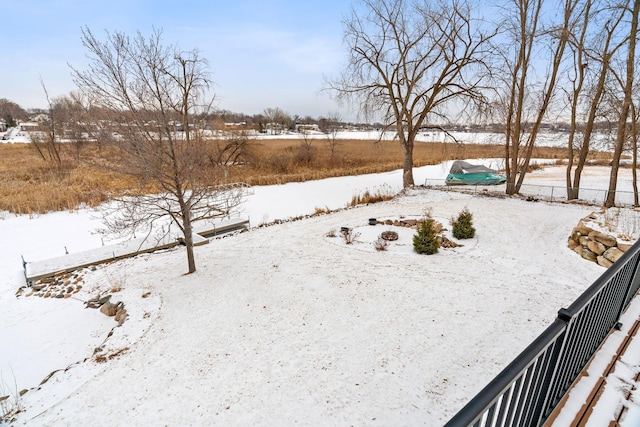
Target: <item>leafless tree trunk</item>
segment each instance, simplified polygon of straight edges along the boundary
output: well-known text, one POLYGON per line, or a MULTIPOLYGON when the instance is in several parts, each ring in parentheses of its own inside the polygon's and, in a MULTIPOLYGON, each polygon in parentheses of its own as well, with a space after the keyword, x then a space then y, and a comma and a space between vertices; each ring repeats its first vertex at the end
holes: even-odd
POLYGON ((333 167, 335 164, 335 158, 336 150, 339 144, 339 139, 338 141, 337 135, 341 128, 342 119, 339 113, 333 112, 335 113, 330 113, 325 117, 320 119, 320 128, 322 132, 326 135, 328 144, 330 151, 330 165, 333 167))
POLYGON ((119 155, 109 166, 121 172, 155 184, 163 192, 156 194, 118 199, 118 213, 106 222, 112 229, 134 233, 144 229, 149 233, 161 227, 168 233, 172 224, 181 231, 186 248, 189 274, 196 271, 193 249, 193 222, 228 214, 241 200, 241 190, 235 189, 227 193, 214 186, 215 176, 207 166, 206 146, 203 142, 200 122, 194 119, 197 113, 207 112, 213 99, 207 95, 211 84, 206 60, 200 57, 198 51, 182 52, 171 46, 163 46, 160 31, 155 30, 148 39, 139 33, 133 39, 120 32, 108 33, 105 41, 98 40, 86 27, 82 33, 82 41, 89 53, 89 67, 86 71, 73 70, 76 84, 102 108, 110 113, 109 122, 115 124, 121 136, 113 141, 119 155), (181 123, 182 131, 176 131, 176 123, 181 123))
POLYGON ((625 140, 628 133, 627 128, 627 122, 632 101, 632 97, 635 69, 635 56, 636 42, 638 34, 638 15, 640 11, 640 0, 634 0, 630 15, 628 47, 626 65, 626 77, 625 82, 622 88, 624 97, 620 110, 614 151, 611 168, 608 192, 604 205, 607 208, 615 205, 615 200, 619 167, 625 140))
POLYGON ((403 153, 403 184, 404 188, 414 186, 413 169, 413 151, 415 138, 421 127, 431 121, 447 121, 446 107, 455 103, 472 106, 486 102, 483 85, 490 71, 484 61, 492 34, 483 34, 476 29, 469 5, 461 0, 422 1, 400 0, 363 0, 360 8, 353 8, 350 16, 344 21, 346 42, 349 50, 348 64, 338 81, 328 82, 328 88, 335 91, 339 99, 351 101, 367 118, 380 113, 386 130, 392 129, 398 137, 403 153))
POLYGON ((58 131, 57 127, 59 126, 54 108, 47 89, 41 77, 40 82, 44 92, 48 107, 49 119, 48 123, 43 123, 39 127, 44 128, 30 134, 34 146, 43 160, 49 160, 60 166, 62 161, 58 144, 58 131), (47 154, 45 157, 45 149, 47 154))
POLYGON ((577 84, 574 83, 571 112, 572 122, 569 141, 569 162, 567 166, 567 186, 568 200, 578 199, 581 176, 590 148, 596 119, 598 115, 600 105, 607 88, 607 80, 611 65, 611 61, 616 51, 623 45, 614 43, 617 30, 624 14, 619 11, 608 14, 606 10, 595 11, 601 14, 607 13, 602 30, 599 30, 601 40, 592 40, 588 43, 593 47, 588 49, 585 45, 585 37, 589 21, 593 19, 590 12, 592 2, 588 0, 583 17, 583 26, 580 39, 572 44, 575 52, 575 66, 578 70, 577 84), (581 133, 582 137, 576 166, 572 180, 571 175, 574 153, 573 135, 577 132, 575 122, 584 80, 586 79, 588 60, 593 64, 599 64, 597 71, 597 78, 592 89, 588 95, 588 109, 586 121, 581 133))
POLYGON ((632 155, 632 182, 634 198, 634 207, 640 206, 640 200, 638 191, 637 168, 638 155, 637 151, 638 147, 637 141, 638 139, 637 128, 638 118, 637 114, 638 112, 634 103, 631 103, 631 114, 632 118, 631 127, 632 155))
POLYGON ((540 20, 543 7, 543 0, 509 0, 512 5, 510 23, 503 24, 509 28, 510 38, 500 51, 503 59, 503 69, 508 70, 504 80, 509 91, 506 95, 505 157, 507 193, 514 194, 519 192, 525 177, 539 130, 553 100, 564 53, 571 34, 576 10, 579 0, 565 0, 562 6, 561 22, 546 29, 542 27, 540 20), (549 35, 555 46, 552 51, 551 59, 544 83, 539 91, 533 88, 531 82, 534 78, 534 51, 540 48, 544 35, 549 35))

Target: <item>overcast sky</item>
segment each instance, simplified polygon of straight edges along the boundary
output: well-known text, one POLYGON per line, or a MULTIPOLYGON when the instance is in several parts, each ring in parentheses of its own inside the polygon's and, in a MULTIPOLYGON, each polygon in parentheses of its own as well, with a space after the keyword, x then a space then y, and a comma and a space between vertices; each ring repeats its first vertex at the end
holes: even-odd
POLYGON ((324 76, 336 77, 347 55, 342 42, 342 20, 350 7, 350 0, 307 1, 303 0, 96 0, 0 0, 1 23, 0 28, 0 98, 6 98, 26 108, 45 107, 46 101, 39 79, 41 75, 51 97, 64 95, 75 89, 68 64, 84 70, 86 52, 81 43, 81 28, 87 25, 99 39, 104 39, 104 30, 124 32, 133 36, 139 29, 144 35, 151 34, 153 27, 162 29, 165 44, 176 44, 183 50, 199 49, 203 57, 208 59, 215 83, 218 108, 251 114, 261 113, 267 107, 279 107, 291 114, 319 116, 338 111, 346 119, 355 119, 355 115, 339 106, 325 93, 320 93, 324 76))

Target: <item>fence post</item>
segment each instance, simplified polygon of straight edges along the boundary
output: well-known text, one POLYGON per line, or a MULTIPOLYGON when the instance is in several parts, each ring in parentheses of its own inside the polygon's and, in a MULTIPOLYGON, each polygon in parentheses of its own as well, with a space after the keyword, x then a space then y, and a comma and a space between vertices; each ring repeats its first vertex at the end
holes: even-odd
POLYGON ((619 320, 627 304, 627 301, 630 300, 630 293, 635 287, 634 285, 636 281, 640 264, 638 261, 638 255, 637 253, 633 256, 636 258, 635 263, 633 267, 633 273, 629 281, 628 280, 626 291, 620 307, 615 320, 619 320))
MULTIPOLYGON (((549 404, 550 397, 550 393, 554 388, 552 385, 557 376, 562 354, 564 353, 569 328, 572 318, 572 316, 568 310, 562 307, 558 312, 557 319, 565 323, 565 328, 559 343, 554 347, 549 366, 550 368, 543 383, 544 398, 539 400, 538 406, 535 411, 537 419, 534 425, 538 426, 542 424, 542 421, 545 421, 548 415, 545 410, 549 404)), ((553 406, 555 407, 555 402, 553 406)))

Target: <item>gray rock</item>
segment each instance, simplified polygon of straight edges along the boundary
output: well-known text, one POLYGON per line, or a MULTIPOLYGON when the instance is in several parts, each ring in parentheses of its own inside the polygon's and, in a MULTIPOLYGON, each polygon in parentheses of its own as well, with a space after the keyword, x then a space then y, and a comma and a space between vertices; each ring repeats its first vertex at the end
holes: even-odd
POLYGON ((122 306, 118 311, 115 316, 115 320, 121 325, 123 324, 128 314, 127 313, 126 309, 122 306))
POLYGON ((110 317, 115 316, 119 309, 122 304, 121 302, 116 303, 106 302, 100 307, 100 312, 110 317))
POLYGON ((95 297, 90 299, 86 302, 86 306, 89 308, 96 308, 100 307, 109 301, 111 297, 111 294, 101 297, 98 295, 95 297))

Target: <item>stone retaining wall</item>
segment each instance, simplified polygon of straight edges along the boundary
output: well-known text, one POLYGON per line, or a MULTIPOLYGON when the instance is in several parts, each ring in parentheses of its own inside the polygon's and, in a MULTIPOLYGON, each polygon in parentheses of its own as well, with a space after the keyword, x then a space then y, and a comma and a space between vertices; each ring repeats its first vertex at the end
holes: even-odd
POLYGON ((615 236, 595 230, 585 225, 583 220, 573 229, 568 241, 569 248, 573 250, 587 260, 594 262, 603 267, 608 268, 616 261, 632 246, 632 243, 627 243, 619 242, 615 236))

